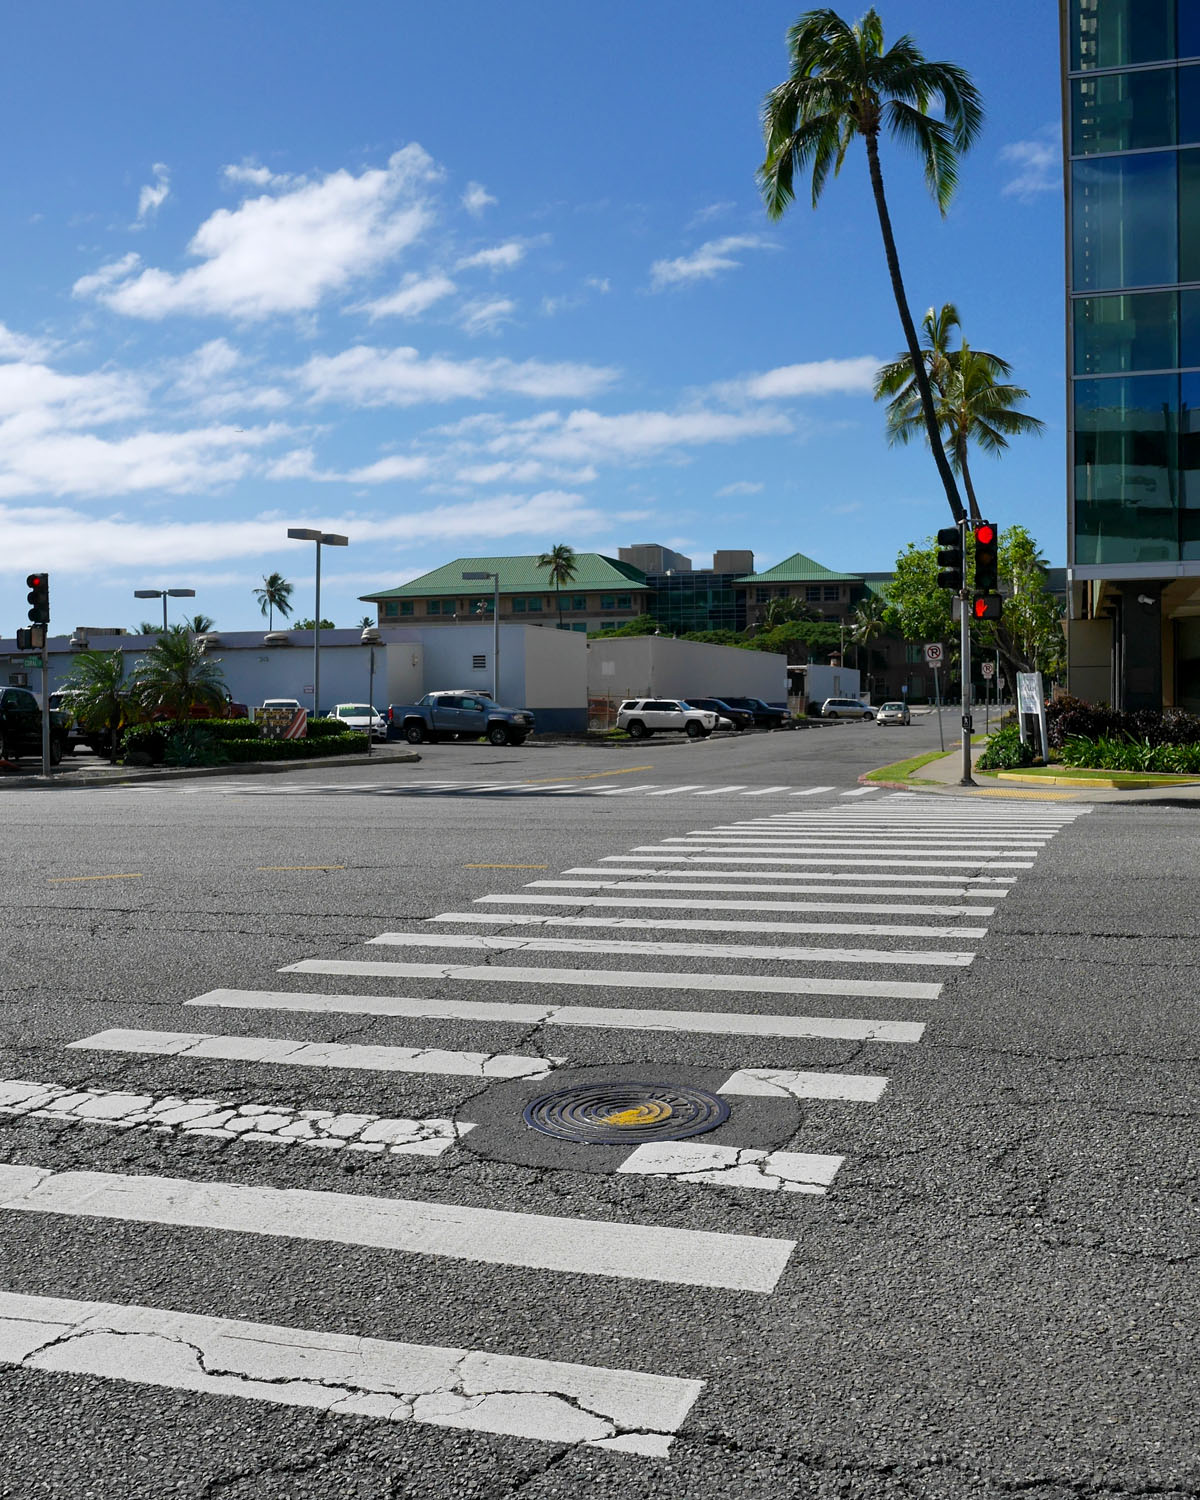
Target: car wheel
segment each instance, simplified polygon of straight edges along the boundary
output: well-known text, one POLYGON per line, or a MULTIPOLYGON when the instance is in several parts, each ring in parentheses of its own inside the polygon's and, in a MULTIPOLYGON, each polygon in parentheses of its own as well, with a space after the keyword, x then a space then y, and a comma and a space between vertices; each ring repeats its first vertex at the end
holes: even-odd
POLYGON ((697 721, 693 720, 686 723, 685 732, 688 738, 695 739, 704 737, 705 731, 704 726, 697 721))
POLYGON ((827 718, 835 720, 839 717, 838 713, 835 711, 830 711, 826 716, 827 718))
POLYGON ((411 744, 422 744, 426 738, 424 726, 418 723, 411 723, 404 726, 404 739, 411 744))
POLYGON ((500 747, 508 745, 510 740, 509 732, 505 726, 497 725, 490 728, 487 733, 487 738, 490 744, 500 747))
POLYGON ((51 765, 56 766, 60 764, 63 758, 63 741, 58 737, 52 735, 49 745, 49 760, 51 765))
POLYGON ((874 716, 870 713, 865 712, 862 716, 864 720, 871 720, 874 716))
POLYGON ((627 732, 632 739, 642 739, 648 737, 648 732, 643 721, 637 720, 632 720, 627 727, 627 732))

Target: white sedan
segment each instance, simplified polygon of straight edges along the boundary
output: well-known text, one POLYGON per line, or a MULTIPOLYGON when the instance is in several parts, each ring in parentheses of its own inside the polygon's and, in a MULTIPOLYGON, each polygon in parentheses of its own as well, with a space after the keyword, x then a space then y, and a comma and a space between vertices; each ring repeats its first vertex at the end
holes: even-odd
POLYGON ((384 717, 379 710, 368 705, 354 704, 340 704, 334 706, 330 716, 341 720, 347 728, 366 732, 369 726, 372 737, 378 740, 387 740, 387 725, 384 717))

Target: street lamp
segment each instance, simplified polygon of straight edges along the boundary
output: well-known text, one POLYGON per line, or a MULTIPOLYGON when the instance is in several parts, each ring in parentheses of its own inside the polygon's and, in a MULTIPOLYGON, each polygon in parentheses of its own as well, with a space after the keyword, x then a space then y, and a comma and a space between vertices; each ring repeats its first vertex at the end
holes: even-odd
POLYGON ((369 661, 368 712, 367 733, 367 755, 372 755, 373 722, 375 712, 373 690, 375 670, 375 646, 381 642, 381 634, 377 626, 368 626, 363 628, 360 639, 361 643, 370 647, 369 661))
POLYGON ((156 598, 162 598, 163 618, 163 632, 166 633, 168 628, 167 617, 167 597, 195 597, 195 590, 186 588, 173 588, 164 590, 134 590, 134 597, 143 599, 156 598))
POLYGON ((320 604, 321 546, 348 546, 348 537, 306 528, 288 528, 287 535, 291 539, 313 541, 316 545, 315 597, 313 659, 313 714, 315 718, 319 714, 320 680, 319 651, 321 611, 320 604))
POLYGON ((493 579, 494 589, 493 613, 494 619, 493 682, 493 701, 499 704, 500 662, 500 581, 498 572, 484 571, 464 571, 462 575, 463 581, 479 581, 493 579))

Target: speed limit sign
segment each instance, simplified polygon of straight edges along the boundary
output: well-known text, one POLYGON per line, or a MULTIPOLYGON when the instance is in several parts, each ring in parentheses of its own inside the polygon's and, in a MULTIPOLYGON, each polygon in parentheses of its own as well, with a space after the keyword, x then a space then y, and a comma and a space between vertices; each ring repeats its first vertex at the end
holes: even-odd
POLYGON ((931 666, 937 666, 941 665, 943 658, 943 646, 939 643, 930 643, 925 645, 924 652, 926 663, 931 666))

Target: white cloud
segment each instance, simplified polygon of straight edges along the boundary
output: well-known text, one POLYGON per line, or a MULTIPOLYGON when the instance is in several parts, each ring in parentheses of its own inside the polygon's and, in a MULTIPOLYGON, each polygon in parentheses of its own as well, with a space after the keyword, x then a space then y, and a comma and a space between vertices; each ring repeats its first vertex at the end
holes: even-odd
POLYGON ((462 309, 460 319, 461 325, 466 332, 473 335, 481 333, 494 333, 505 324, 511 322, 517 304, 512 299, 500 298, 467 303, 462 309))
POLYGON ((385 316, 416 317, 440 300, 456 290, 455 283, 442 273, 424 276, 414 273, 408 273, 396 291, 365 304, 361 310, 367 312, 373 321, 385 316))
POLYGON ((815 361, 780 367, 735 381, 720 383, 713 389, 726 400, 778 400, 841 394, 869 394, 872 390, 875 375, 880 363, 873 355, 815 361))
POLYGON ((481 183, 470 182, 462 195, 461 202, 466 211, 475 217, 480 217, 486 208, 497 203, 497 199, 488 193, 481 183))
POLYGON ((406 405, 462 399, 481 399, 496 393, 507 392, 542 399, 579 399, 606 388, 616 377, 616 370, 583 365, 529 361, 518 363, 505 359, 457 361, 437 355, 422 359, 415 348, 403 347, 386 350, 363 345, 334 356, 314 356, 296 375, 315 400, 341 402, 359 406, 406 405))
POLYGON ((485 485, 499 482, 516 483, 529 483, 549 479, 574 485, 594 482, 597 476, 596 468, 589 466, 567 470, 556 470, 537 460, 503 461, 466 465, 458 470, 455 477, 461 483, 471 485, 485 485))
POLYGON ((610 282, 609 278, 587 277, 584 282, 585 286, 602 294, 607 294, 610 290, 610 282))
POLYGON ((306 480, 325 483, 330 482, 364 484, 375 484, 422 478, 429 472, 430 460, 422 455, 389 455, 373 463, 344 472, 320 469, 317 465, 315 453, 311 448, 306 447, 292 450, 271 463, 265 472, 267 478, 273 480, 306 480))
POLYGON ((764 489, 764 484, 760 482, 740 481, 726 485, 715 492, 717 498, 736 496, 747 496, 759 493, 764 489))
POLYGON ((169 171, 165 164, 156 163, 151 167, 155 180, 153 184, 145 185, 140 189, 136 218, 133 228, 141 228, 156 215, 157 211, 170 193, 169 171))
POLYGON ((523 244, 517 241, 510 241, 503 244, 485 249, 460 259, 457 263, 458 269, 482 268, 494 271, 513 268, 523 259, 526 252, 523 244))
POLYGON ((734 252, 756 249, 776 249, 773 242, 759 235, 734 235, 707 242, 691 254, 673 259, 656 261, 651 268, 651 285, 654 290, 693 284, 697 281, 711 279, 723 271, 739 267, 742 262, 734 257, 734 252))
POLYGON ((493 453, 524 452, 546 460, 576 463, 638 461, 675 450, 791 432, 792 424, 784 414, 765 410, 749 413, 732 413, 701 409, 680 412, 644 411, 607 415, 584 409, 567 414, 545 413, 499 430, 484 446, 493 453))
POLYGON ((76 296, 94 296, 119 313, 155 320, 173 313, 218 314, 253 320, 274 314, 308 311, 355 278, 380 268, 416 240, 431 222, 431 213, 419 193, 438 171, 422 148, 412 144, 393 154, 385 168, 367 169, 357 176, 341 169, 311 183, 302 179, 242 202, 235 210, 219 209, 201 225, 188 248, 202 263, 178 274, 152 267, 141 269, 129 256, 75 282, 76 296))
POLYGON ((1032 138, 1011 143, 1001 148, 998 158, 1008 165, 1013 174, 1001 189, 1002 195, 1016 197, 1026 202, 1046 192, 1060 192, 1062 188, 1061 136, 1057 126, 1052 125, 1045 127, 1032 138))
POLYGON ((277 187, 286 185, 297 180, 285 175, 277 175, 268 168, 250 161, 245 161, 240 164, 224 166, 222 173, 223 180, 230 186, 248 186, 262 188, 273 186, 277 187))
POLYGON ((0 321, 0 360, 40 360, 46 358, 54 346, 46 341, 15 332, 0 321))

